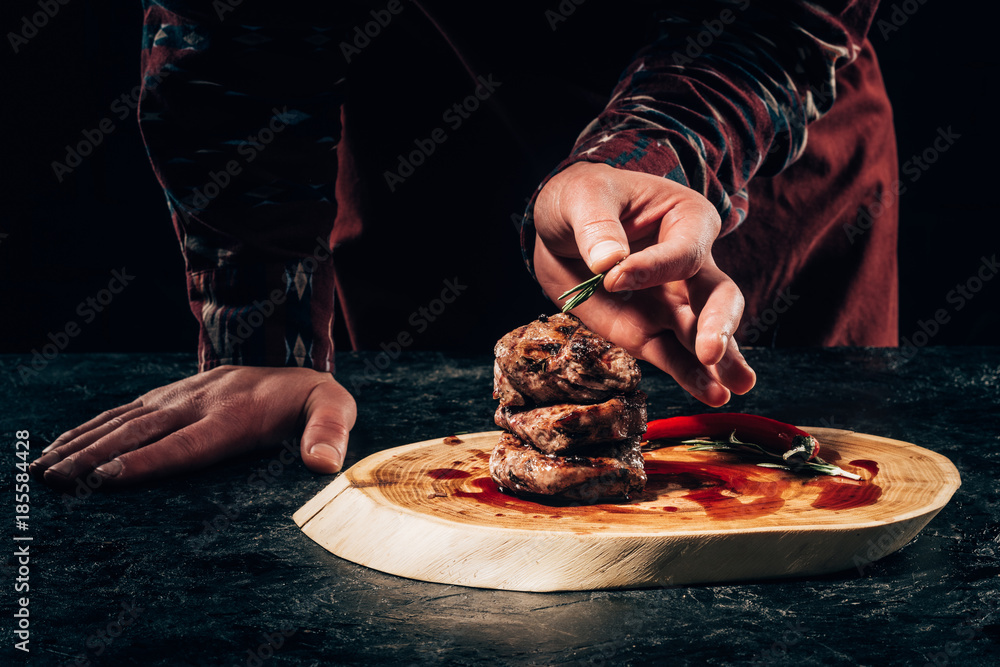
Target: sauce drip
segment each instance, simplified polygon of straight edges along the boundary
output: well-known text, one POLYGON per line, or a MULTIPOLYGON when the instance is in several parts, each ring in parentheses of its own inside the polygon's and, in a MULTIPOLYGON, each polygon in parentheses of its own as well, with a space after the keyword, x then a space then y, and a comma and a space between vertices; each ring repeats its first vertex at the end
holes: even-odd
POLYGON ((786 477, 776 478, 773 473, 762 475, 756 471, 749 471, 743 466, 724 466, 693 462, 667 462, 655 461, 645 463, 649 480, 644 495, 650 490, 656 498, 657 492, 669 489, 672 484, 689 490, 683 497, 700 505, 712 520, 729 520, 759 517, 777 512, 785 503, 782 493, 791 485, 786 477))
MULTIPOLYGON (((584 516, 592 520, 599 520, 599 514, 644 514, 655 508, 670 513, 680 512, 680 507, 668 505, 659 508, 637 507, 637 503, 648 503, 669 498, 681 498, 697 504, 711 520, 727 521, 766 516, 779 511, 786 504, 785 495, 793 484, 817 488, 820 493, 810 505, 820 510, 840 511, 874 504, 882 496, 882 488, 870 480, 856 481, 840 477, 819 476, 811 478, 800 478, 774 470, 756 468, 749 464, 725 465, 685 461, 647 461, 645 465, 648 480, 644 491, 631 499, 586 505, 573 500, 543 496, 521 497, 504 492, 489 476, 472 478, 463 486, 474 490, 455 490, 450 493, 455 497, 472 499, 496 509, 496 516, 503 516, 505 512, 519 512, 537 518, 560 518, 564 516, 584 516)), ((432 470, 427 474, 436 479, 463 479, 471 476, 469 472, 449 468, 432 470)), ((878 473, 878 463, 868 460, 854 460, 849 464, 867 470, 873 479, 878 473)), ((841 458, 837 452, 826 449, 827 460, 841 458)))
POLYGON ((851 460, 849 465, 864 469, 870 473, 870 479, 874 479, 878 475, 879 471, 878 463, 872 460, 851 460))
POLYGON ((454 468, 437 468, 428 471, 426 474, 430 477, 437 480, 445 480, 462 479, 470 477, 472 473, 454 468))
POLYGON ((870 481, 857 481, 839 477, 822 477, 812 480, 808 485, 820 487, 820 494, 811 504, 813 508, 836 511, 845 510, 872 505, 882 496, 882 488, 870 481))
MULTIPOLYGON (((643 493, 629 501, 584 505, 568 499, 541 497, 533 498, 516 496, 503 492, 490 477, 479 477, 468 482, 476 491, 455 490, 451 495, 462 498, 470 498, 495 508, 519 511, 537 518, 541 511, 555 519, 565 515, 594 517, 601 512, 615 514, 647 513, 650 509, 637 507, 637 503, 655 501, 662 495, 684 491, 688 491, 682 497, 700 505, 711 519, 728 520, 767 515, 777 511, 785 504, 781 493, 791 485, 788 479, 776 479, 773 472, 749 476, 746 470, 739 467, 714 465, 700 463, 647 461, 645 465, 648 479, 643 493)), ((665 506, 661 510, 672 513, 680 510, 677 506, 665 506)))

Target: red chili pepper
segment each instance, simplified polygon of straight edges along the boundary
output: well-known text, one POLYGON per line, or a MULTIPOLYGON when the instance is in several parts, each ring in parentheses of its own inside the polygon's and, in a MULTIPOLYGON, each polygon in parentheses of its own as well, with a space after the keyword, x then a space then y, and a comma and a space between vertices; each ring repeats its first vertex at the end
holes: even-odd
POLYGON ((764 448, 774 450, 780 454, 791 449, 801 446, 811 447, 811 452, 806 460, 816 457, 819 451, 819 442, 812 436, 795 426, 761 416, 738 413, 709 413, 696 415, 676 417, 649 421, 645 435, 646 440, 665 439, 683 440, 698 438, 725 439, 735 432, 735 437, 740 441, 756 444, 764 448))

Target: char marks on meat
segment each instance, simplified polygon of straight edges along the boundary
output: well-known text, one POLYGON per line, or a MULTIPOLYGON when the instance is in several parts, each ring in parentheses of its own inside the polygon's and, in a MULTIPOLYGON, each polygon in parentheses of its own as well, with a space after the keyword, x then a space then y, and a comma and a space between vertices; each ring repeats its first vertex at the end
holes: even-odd
POLYGON ((603 442, 628 439, 646 432, 646 395, 639 390, 633 393, 615 396, 604 402, 590 405, 560 404, 524 410, 517 410, 502 405, 496 410, 495 421, 498 426, 512 432, 544 453, 557 454, 603 442))
POLYGON ((626 351, 587 329, 577 317, 565 314, 542 317, 505 335, 495 346, 494 397, 501 403, 495 414, 496 424, 505 430, 490 459, 491 477, 503 488, 513 493, 560 497, 587 502, 639 493, 644 487, 646 479, 639 445, 640 437, 646 430, 646 395, 637 389, 641 374, 636 361, 626 351))
POLYGON ((544 454, 524 442, 512 433, 504 432, 492 453, 489 466, 492 478, 503 488, 520 494, 558 495, 564 498, 586 502, 594 502, 603 498, 628 496, 641 492, 647 480, 637 437, 597 447, 588 451, 588 456, 553 456, 544 454))
POLYGON ((578 318, 567 313, 544 317, 518 328, 501 338, 495 348, 496 361, 494 385, 494 394, 505 407, 527 405, 525 398, 538 405, 561 403, 596 403, 608 400, 615 394, 631 392, 637 388, 641 375, 637 362, 622 348, 613 344, 586 328, 578 318))
POLYGON ((525 406, 527 402, 524 396, 521 394, 511 385, 503 374, 497 361, 494 362, 494 385, 493 398, 500 401, 501 406, 518 407, 525 406))

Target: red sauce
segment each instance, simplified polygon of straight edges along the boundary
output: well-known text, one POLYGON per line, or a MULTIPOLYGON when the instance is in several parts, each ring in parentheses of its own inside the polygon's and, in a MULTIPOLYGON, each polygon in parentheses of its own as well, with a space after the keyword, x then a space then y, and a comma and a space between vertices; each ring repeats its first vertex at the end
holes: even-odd
POLYGON ((818 486, 821 492, 811 505, 813 508, 837 511, 845 510, 872 505, 878 500, 882 493, 882 488, 869 481, 857 481, 839 477, 819 477, 809 482, 809 486, 818 486))
MULTIPOLYGON (((538 518, 538 512, 545 510, 550 513, 558 507, 558 518, 564 515, 586 515, 593 518, 595 511, 618 514, 639 513, 649 511, 635 507, 635 503, 655 500, 662 494, 681 489, 689 490, 683 497, 700 505, 712 519, 726 520, 760 516, 775 512, 785 504, 781 494, 790 485, 786 479, 774 479, 772 474, 765 473, 767 479, 748 479, 747 472, 736 467, 697 463, 646 461, 648 481, 642 494, 628 501, 585 505, 566 499, 541 497, 535 498, 519 497, 502 492, 493 480, 487 477, 475 478, 470 483, 477 491, 453 491, 452 496, 470 498, 500 509, 518 510, 538 518)), ((668 512, 678 512, 678 507, 671 506, 662 508, 668 512)))
MULTIPOLYGON (((699 505, 711 520, 735 520, 765 516, 779 511, 785 504, 784 494, 793 483, 819 488, 819 495, 812 503, 813 508, 837 511, 874 504, 882 494, 882 488, 868 480, 860 482, 839 477, 822 476, 800 479, 778 471, 752 468, 746 464, 720 465, 698 462, 647 461, 645 465, 648 480, 643 493, 628 500, 588 505, 566 499, 543 497, 519 497, 502 491, 490 477, 478 477, 466 483, 465 488, 473 487, 473 491, 457 490, 450 492, 454 497, 469 498, 500 510, 518 512, 538 518, 542 517, 585 516, 594 520, 599 513, 626 514, 643 513, 649 510, 635 507, 636 503, 654 501, 664 495, 687 491, 680 496, 699 505)), ((468 472, 452 469, 437 469, 427 474, 438 479, 457 479, 471 476, 468 472)), ((850 464, 870 471, 873 478, 879 470, 875 461, 859 460, 850 464)), ((837 452, 826 449, 824 458, 829 461, 841 458, 837 452)), ((672 513, 680 511, 677 506, 664 506, 661 510, 672 513)))
POLYGON ((452 468, 438 468, 430 470, 426 474, 430 477, 439 480, 447 480, 467 478, 471 476, 470 472, 452 468))
POLYGON ((787 478, 775 479, 771 473, 764 479, 759 479, 760 475, 749 474, 743 466, 724 466, 692 462, 646 462, 646 469, 649 479, 645 492, 661 490, 675 484, 690 490, 683 497, 700 505, 712 520, 729 520, 762 516, 778 511, 785 503, 782 493, 790 486, 787 478))
POLYGON ((870 479, 874 479, 878 475, 879 469, 878 463, 872 460, 851 460, 849 465, 864 469, 870 473, 870 479))
POLYGON ((479 477, 468 482, 476 491, 455 490, 451 495, 461 498, 470 498, 495 508, 521 512, 537 518, 544 516, 538 512, 560 519, 563 515, 592 515, 594 506, 608 512, 631 512, 640 511, 625 505, 606 504, 582 506, 578 502, 567 499, 542 497, 532 498, 514 496, 502 491, 490 477, 479 477), (553 510, 558 510, 557 515, 552 514, 553 510))
POLYGON ((471 498, 495 507, 504 508, 517 508, 532 509, 540 506, 536 503, 532 503, 528 501, 511 496, 500 491, 496 483, 489 477, 482 477, 471 480, 470 484, 478 490, 473 492, 457 490, 450 495, 461 498, 471 498))

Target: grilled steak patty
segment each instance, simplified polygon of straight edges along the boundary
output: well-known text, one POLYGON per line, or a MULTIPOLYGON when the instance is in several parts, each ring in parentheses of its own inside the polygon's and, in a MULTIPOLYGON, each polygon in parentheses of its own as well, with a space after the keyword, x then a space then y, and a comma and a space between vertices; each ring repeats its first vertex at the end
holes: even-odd
POLYGON ((495 360, 494 365, 494 385, 493 398, 500 401, 500 406, 521 407, 527 405, 528 401, 525 397, 512 386, 504 375, 500 368, 499 362, 495 360))
POLYGON ((527 493, 543 495, 559 495, 565 498, 590 502, 606 497, 625 496, 641 492, 647 479, 643 466, 638 437, 594 448, 587 456, 556 456, 546 455, 521 441, 515 434, 504 432, 493 451, 490 460, 491 477, 501 487, 517 493, 527 493))
POLYGON ((640 435, 646 431, 646 396, 641 390, 632 393, 613 397, 601 403, 589 405, 561 404, 519 411, 505 406, 498 407, 494 418, 498 426, 515 434, 522 440, 549 454, 562 454, 598 443, 627 439, 640 435))
POLYGON ((496 361, 494 383, 494 397, 499 399, 502 406, 541 405, 560 403, 596 403, 609 400, 614 394, 632 392, 637 388, 641 375, 637 362, 622 348, 608 341, 586 328, 577 317, 567 314, 557 314, 540 318, 505 335, 495 346, 496 361))

